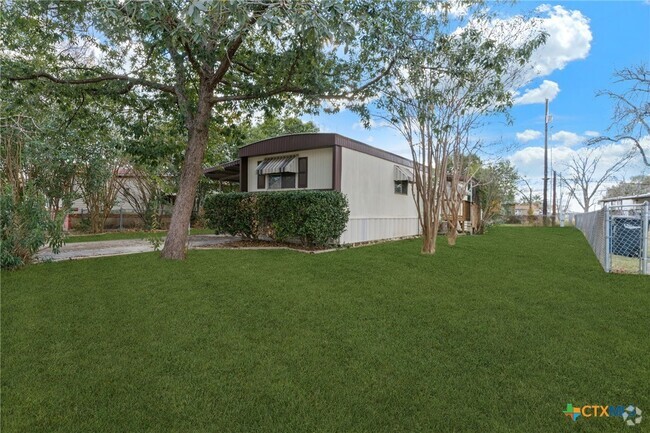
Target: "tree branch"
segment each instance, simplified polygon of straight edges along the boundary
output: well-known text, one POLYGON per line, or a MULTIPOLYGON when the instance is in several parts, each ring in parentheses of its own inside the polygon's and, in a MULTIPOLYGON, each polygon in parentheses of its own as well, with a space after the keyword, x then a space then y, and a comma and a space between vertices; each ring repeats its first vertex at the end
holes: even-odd
POLYGON ((217 69, 210 79, 209 84, 212 89, 222 80, 232 64, 233 59, 236 53, 243 41, 243 37, 246 30, 254 25, 257 21, 264 13, 268 9, 269 5, 263 7, 256 13, 244 24, 242 29, 239 31, 239 35, 230 43, 217 69))
POLYGON ((290 93, 307 95, 314 98, 325 99, 352 99, 359 93, 367 89, 376 83, 389 73, 395 63, 396 59, 394 58, 385 69, 369 81, 361 86, 350 91, 344 94, 311 94, 309 89, 304 88, 287 84, 265 92, 254 94, 218 96, 211 99, 212 103, 226 102, 268 98, 283 93, 290 93))
POLYGON ((627 135, 617 135, 619 136, 612 137, 602 136, 593 138, 587 141, 587 145, 597 144, 604 141, 616 143, 622 140, 628 139, 634 142, 635 147, 640 151, 641 155, 646 166, 650 166, 650 160, 646 154, 638 139, 634 137, 627 135))
POLYGON ((77 85, 95 84, 110 81, 124 82, 129 84, 131 89, 134 86, 141 86, 146 87, 175 95, 175 91, 174 87, 156 82, 132 77, 125 75, 112 74, 89 78, 79 79, 64 79, 56 77, 48 73, 41 72, 31 74, 17 77, 8 77, 9 81, 22 81, 33 80, 43 78, 58 84, 77 85))

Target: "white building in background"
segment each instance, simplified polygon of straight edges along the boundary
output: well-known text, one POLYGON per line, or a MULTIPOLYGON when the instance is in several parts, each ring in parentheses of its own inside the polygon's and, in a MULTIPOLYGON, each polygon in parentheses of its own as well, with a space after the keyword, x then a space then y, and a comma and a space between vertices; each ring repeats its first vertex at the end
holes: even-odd
POLYGON ((650 192, 642 194, 627 196, 623 196, 603 199, 599 202, 603 205, 615 206, 622 206, 629 205, 642 204, 650 201, 650 192))

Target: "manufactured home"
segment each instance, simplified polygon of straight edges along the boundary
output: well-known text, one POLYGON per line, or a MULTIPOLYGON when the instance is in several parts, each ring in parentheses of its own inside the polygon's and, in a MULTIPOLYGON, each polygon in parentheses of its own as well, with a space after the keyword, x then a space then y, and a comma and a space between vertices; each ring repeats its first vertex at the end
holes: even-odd
MULTIPOLYGON (((350 212, 348 226, 339 241, 342 245, 405 237, 418 235, 420 231, 417 212, 412 192, 413 184, 413 163, 408 159, 335 133, 306 133, 276 137, 250 144, 239 149, 239 159, 207 170, 204 175, 215 180, 238 182, 242 192, 293 190, 300 189, 339 191, 347 196, 350 212)), ((473 206, 462 206, 469 213, 473 206)), ((470 222, 473 218, 468 214, 465 219, 470 222)))

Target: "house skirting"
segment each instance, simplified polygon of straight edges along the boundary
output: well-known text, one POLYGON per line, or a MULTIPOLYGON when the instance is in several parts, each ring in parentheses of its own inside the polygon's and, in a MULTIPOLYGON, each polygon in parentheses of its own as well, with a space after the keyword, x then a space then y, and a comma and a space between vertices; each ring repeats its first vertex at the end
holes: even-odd
POLYGON ((340 240, 341 244, 349 244, 374 241, 388 239, 400 238, 418 235, 420 231, 419 225, 417 217, 350 217, 345 231, 341 236, 340 240))

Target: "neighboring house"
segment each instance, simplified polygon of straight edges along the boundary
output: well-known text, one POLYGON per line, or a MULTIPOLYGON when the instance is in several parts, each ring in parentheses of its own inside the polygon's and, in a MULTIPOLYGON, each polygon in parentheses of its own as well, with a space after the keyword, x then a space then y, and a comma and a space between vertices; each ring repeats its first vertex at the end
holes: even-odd
MULTIPOLYGON (((124 185, 128 188, 132 188, 135 194, 139 196, 137 189, 137 182, 134 175, 130 169, 122 167, 118 169, 118 182, 124 185)), ((118 213, 121 208, 124 213, 134 213, 133 207, 129 204, 121 190, 118 186, 118 191, 116 195, 116 199, 113 208, 118 213)), ((79 195, 77 199, 73 201, 71 214, 78 214, 87 213, 87 206, 79 192, 79 195)))
POLYGON ((215 180, 239 182, 241 192, 294 190, 299 189, 340 191, 347 196, 350 212, 348 225, 338 242, 348 244, 419 235, 420 229, 416 208, 412 193, 413 183, 412 162, 405 158, 337 134, 329 133, 307 133, 276 137, 250 144, 239 149, 239 159, 204 171, 206 176, 215 180))
MULTIPOLYGON (((144 223, 132 203, 143 203, 143 197, 147 197, 147 186, 146 182, 142 182, 137 172, 128 167, 120 167, 117 172, 116 185, 117 190, 111 212, 104 224, 104 229, 141 228, 144 223)), ((73 201, 71 209, 65 224, 66 229, 70 228, 75 229, 79 227, 84 216, 88 214, 88 207, 81 196, 77 185, 76 190, 79 195, 77 199, 73 201)), ((166 214, 170 213, 171 207, 175 200, 175 195, 171 194, 164 197, 164 208, 166 214)), ((160 221, 161 227, 166 227, 169 219, 168 215, 164 215, 160 221)))
MULTIPOLYGON (((459 184, 459 191, 463 198, 463 203, 458 210, 458 216, 459 226, 457 227, 458 231, 474 233, 478 227, 480 222, 480 207, 477 200, 474 199, 477 193, 477 183, 473 177, 468 178, 461 178, 459 184)), ((447 194, 449 197, 451 190, 452 176, 447 176, 447 194)), ((447 221, 448 215, 445 206, 443 206, 442 215, 442 219, 447 221)), ((448 228, 443 227, 444 231, 448 228)))
POLYGON ((616 206, 622 206, 629 205, 642 204, 650 201, 650 193, 646 193, 642 194, 637 195, 608 198, 600 200, 603 205, 616 206))

